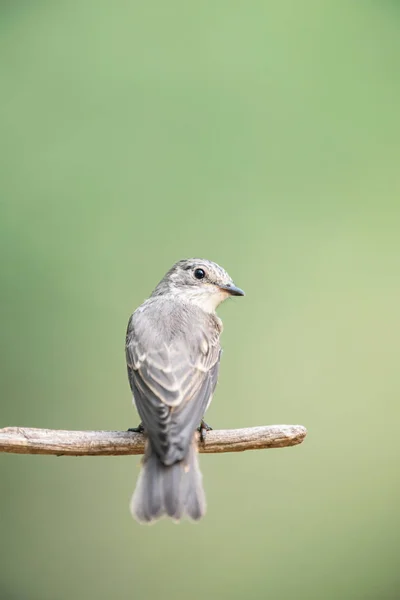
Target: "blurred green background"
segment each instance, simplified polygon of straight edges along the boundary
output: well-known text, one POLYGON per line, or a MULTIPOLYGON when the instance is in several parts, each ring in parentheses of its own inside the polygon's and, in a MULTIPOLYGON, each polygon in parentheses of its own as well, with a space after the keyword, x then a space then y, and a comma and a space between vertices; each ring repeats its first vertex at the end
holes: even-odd
POLYGON ((184 257, 201 256, 220 262, 248 295, 222 306, 224 354, 217 393, 206 419, 216 428, 300 422, 310 431, 304 445, 287 449, 200 457, 209 507, 202 524, 162 522, 151 528, 136 525, 127 509, 138 472, 139 457, 73 458, 0 455, 1 600, 211 599, 267 598, 397 600, 400 596, 399 374, 400 232, 400 7, 398 2, 290 1, 117 2, 64 0, 57 2, 2 2, 0 15, 1 117, 0 241, 1 281, 1 424, 71 429, 124 429, 137 424, 126 375, 123 338, 130 313, 146 298, 173 262, 184 257))

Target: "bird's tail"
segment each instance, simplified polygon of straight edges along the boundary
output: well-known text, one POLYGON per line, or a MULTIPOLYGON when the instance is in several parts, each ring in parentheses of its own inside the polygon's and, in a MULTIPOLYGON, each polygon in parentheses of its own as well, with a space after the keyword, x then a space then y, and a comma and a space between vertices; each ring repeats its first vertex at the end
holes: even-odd
POLYGON ((198 463, 196 443, 194 439, 184 459, 171 465, 164 465, 156 453, 152 450, 150 442, 148 441, 141 472, 130 505, 131 511, 135 519, 141 523, 151 523, 164 516, 168 516, 177 521, 186 516, 193 520, 198 520, 204 515, 206 506, 201 474, 198 463))

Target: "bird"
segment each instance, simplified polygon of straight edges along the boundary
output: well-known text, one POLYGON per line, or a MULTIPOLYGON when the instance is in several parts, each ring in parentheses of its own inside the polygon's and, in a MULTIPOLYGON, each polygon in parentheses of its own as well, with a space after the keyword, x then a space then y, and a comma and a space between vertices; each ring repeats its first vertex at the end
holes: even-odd
POLYGON ((198 458, 199 431, 201 440, 206 430, 211 429, 205 422, 203 417, 212 399, 217 382, 221 353, 220 338, 223 328, 222 322, 216 313, 217 307, 230 296, 244 296, 243 290, 236 286, 226 271, 216 263, 205 259, 192 258, 180 260, 172 266, 148 298, 132 314, 128 323, 125 346, 128 375, 134 403, 141 419, 139 427, 132 430, 143 432, 146 439, 144 456, 135 490, 130 505, 132 515, 140 523, 152 523, 165 516, 178 523, 183 517, 196 522, 205 514, 206 504, 198 458))

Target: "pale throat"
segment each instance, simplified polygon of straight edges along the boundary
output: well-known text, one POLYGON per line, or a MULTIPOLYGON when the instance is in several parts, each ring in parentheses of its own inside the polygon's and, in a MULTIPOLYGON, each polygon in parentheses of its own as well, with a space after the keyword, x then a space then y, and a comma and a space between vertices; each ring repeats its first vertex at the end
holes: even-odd
POLYGON ((229 293, 225 291, 216 289, 215 290, 206 292, 198 290, 194 291, 187 295, 187 300, 199 307, 203 310, 208 313, 215 313, 216 309, 221 303, 229 297, 229 293))

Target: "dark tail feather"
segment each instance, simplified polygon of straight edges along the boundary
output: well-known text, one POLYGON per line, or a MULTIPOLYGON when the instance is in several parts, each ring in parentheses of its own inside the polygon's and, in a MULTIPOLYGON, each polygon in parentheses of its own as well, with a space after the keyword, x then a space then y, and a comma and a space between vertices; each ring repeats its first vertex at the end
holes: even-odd
POLYGON ((141 523, 150 523, 164 516, 168 516, 177 521, 186 516, 193 520, 198 520, 204 515, 206 506, 204 493, 202 485, 202 476, 198 465, 197 450, 195 443, 191 444, 185 459, 172 465, 167 466, 163 464, 148 443, 141 472, 131 502, 131 511, 135 519, 141 523))

